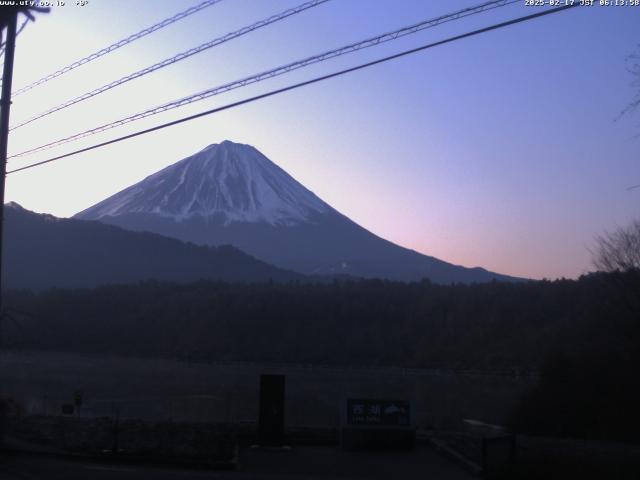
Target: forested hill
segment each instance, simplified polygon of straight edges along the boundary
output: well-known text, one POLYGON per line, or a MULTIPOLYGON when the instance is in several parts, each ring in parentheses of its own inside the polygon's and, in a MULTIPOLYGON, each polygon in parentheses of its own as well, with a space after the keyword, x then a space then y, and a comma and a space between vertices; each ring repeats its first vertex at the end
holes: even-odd
POLYGON ((427 282, 408 284, 381 281, 337 282, 325 285, 283 284, 259 284, 245 285, 203 282, 183 285, 151 282, 128 286, 103 287, 91 290, 53 290, 41 293, 7 292, 6 303, 14 309, 15 322, 4 322, 4 346, 52 350, 186 358, 194 360, 237 360, 332 364, 478 368, 538 368, 551 354, 560 353, 569 355, 610 349, 640 351, 639 314, 640 273, 600 274, 570 280, 442 286, 427 282))
POLYGON ((210 247, 193 245, 151 233, 128 231, 98 222, 58 218, 50 215, 31 212, 11 202, 5 209, 5 229, 3 281, 3 288, 25 288, 41 290, 53 287, 94 287, 99 285, 133 283, 149 279, 179 282, 193 282, 201 279, 235 281, 289 281, 303 278, 301 275, 278 268, 258 260, 231 246, 210 247))

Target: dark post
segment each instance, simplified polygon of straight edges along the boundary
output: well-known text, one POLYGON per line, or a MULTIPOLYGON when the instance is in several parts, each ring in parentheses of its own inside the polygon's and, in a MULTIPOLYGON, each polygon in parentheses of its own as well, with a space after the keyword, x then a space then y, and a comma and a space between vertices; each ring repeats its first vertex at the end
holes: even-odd
POLYGON ((5 55, 2 82, 2 90, 0 100, 0 320, 2 313, 2 256, 4 229, 3 230, 4 216, 4 205, 7 153, 8 151, 8 139, 12 84, 17 18, 18 12, 16 9, 15 13, 11 13, 7 19, 7 30, 5 46, 5 55))
POLYGON ((260 380, 260 399, 259 422, 259 441, 261 446, 284 446, 284 440, 285 375, 261 375, 260 380))

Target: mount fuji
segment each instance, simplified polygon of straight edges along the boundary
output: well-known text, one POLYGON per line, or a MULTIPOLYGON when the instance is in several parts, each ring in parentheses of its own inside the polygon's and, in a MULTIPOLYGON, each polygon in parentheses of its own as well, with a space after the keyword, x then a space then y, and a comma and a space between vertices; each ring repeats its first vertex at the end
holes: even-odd
POLYGON ((426 278, 437 283, 466 282, 482 282, 494 280, 512 281, 516 278, 490 272, 482 268, 465 268, 398 246, 371 233, 334 209, 301 184, 252 146, 225 141, 207 147, 197 153, 163 169, 118 193, 75 215, 77 219, 99 221, 135 231, 148 231, 196 244, 216 246, 230 244, 263 261, 308 275, 342 275, 410 281, 426 278))

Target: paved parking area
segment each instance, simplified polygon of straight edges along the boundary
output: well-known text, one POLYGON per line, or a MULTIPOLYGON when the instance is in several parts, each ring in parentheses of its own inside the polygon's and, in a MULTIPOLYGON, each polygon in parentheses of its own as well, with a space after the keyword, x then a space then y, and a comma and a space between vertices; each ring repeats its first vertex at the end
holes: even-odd
POLYGON ((344 452, 336 448, 326 447, 299 447, 288 451, 242 450, 240 457, 240 468, 235 471, 222 471, 178 469, 108 463, 98 463, 29 455, 0 455, 0 480, 32 480, 36 479, 71 480, 87 479, 96 480, 116 479, 131 480, 151 479, 155 480, 176 479, 198 479, 202 478, 243 480, 250 479, 285 479, 290 480, 311 479, 418 479, 465 480, 475 478, 458 466, 426 446, 421 446, 410 452, 344 452))

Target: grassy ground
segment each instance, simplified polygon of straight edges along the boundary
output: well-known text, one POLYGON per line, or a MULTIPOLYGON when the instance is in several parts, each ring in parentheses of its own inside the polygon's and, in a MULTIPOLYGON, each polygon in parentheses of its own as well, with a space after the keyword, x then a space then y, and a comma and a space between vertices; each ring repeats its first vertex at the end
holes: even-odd
POLYGON ((246 364, 202 364, 160 359, 127 358, 27 351, 5 351, 0 354, 0 394, 14 398, 29 414, 59 414, 62 403, 73 403, 74 391, 83 391, 82 415, 100 416, 104 415, 159 420, 232 422, 257 421, 259 377, 261 373, 277 373, 286 375, 286 423, 291 426, 311 425, 335 427, 339 424, 340 403, 347 397, 409 399, 415 403, 416 419, 419 426, 450 427, 463 418, 473 418, 492 423, 502 423, 521 394, 534 383, 534 379, 495 374, 459 374, 437 370, 408 370, 396 368, 368 369, 246 364))

